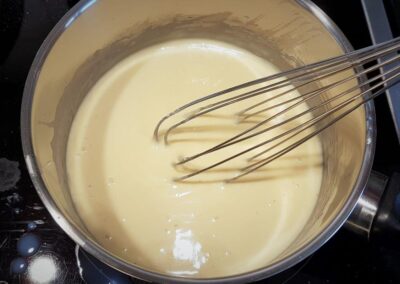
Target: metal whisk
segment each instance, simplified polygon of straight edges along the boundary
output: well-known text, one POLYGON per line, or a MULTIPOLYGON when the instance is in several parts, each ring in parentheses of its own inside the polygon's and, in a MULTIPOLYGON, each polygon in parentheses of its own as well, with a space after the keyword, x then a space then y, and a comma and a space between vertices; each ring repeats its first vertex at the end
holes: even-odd
POLYGON ((155 127, 154 134, 155 141, 159 141, 162 135, 164 143, 168 144, 170 136, 181 126, 217 110, 236 104, 245 102, 251 103, 235 114, 242 123, 261 115, 262 119, 254 123, 243 131, 203 151, 183 158, 177 161, 176 165, 182 165, 204 156, 228 147, 234 147, 238 143, 263 134, 274 129, 282 129, 282 133, 245 149, 238 148, 238 152, 221 160, 177 178, 176 181, 182 181, 204 172, 257 149, 261 151, 247 159, 247 166, 240 169, 238 174, 226 181, 233 181, 257 170, 287 153, 312 138, 356 109, 370 100, 375 98, 400 80, 400 66, 399 61, 400 37, 393 40, 322 61, 290 70, 242 84, 205 96, 190 102, 178 108, 162 118, 155 127), (179 113, 184 115, 182 119, 161 131, 161 126, 179 113), (307 115, 311 118, 298 125, 290 126, 293 121, 307 115), (303 103, 310 105, 307 110, 295 111, 303 103), (263 116, 266 111, 278 110, 272 116, 263 116), (271 125, 278 117, 285 118, 271 125), (329 92, 334 92, 334 96, 325 96, 329 92), (291 117, 284 117, 292 113, 291 117), (272 149, 279 149, 275 153, 272 149), (297 95, 292 96, 295 90, 297 95), (319 84, 324 81, 329 83, 319 84), (313 106, 312 101, 317 101, 313 106))

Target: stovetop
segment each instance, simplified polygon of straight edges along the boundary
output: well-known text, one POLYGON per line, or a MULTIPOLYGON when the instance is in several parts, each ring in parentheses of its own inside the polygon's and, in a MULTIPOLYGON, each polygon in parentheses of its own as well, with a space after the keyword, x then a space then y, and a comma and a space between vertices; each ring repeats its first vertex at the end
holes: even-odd
MULTIPOLYGON (((29 68, 40 45, 53 26, 77 1, 71 0, 0 0, 0 193, 0 283, 85 283, 141 283, 109 268, 78 248, 75 244, 52 219, 40 200, 30 180, 23 158, 19 127, 20 108, 24 84, 29 68)), ((289 270, 260 283, 377 283, 400 283, 400 251, 386 249, 377 244, 372 244, 342 228, 337 234, 312 256, 289 270)), ((314 0, 318 5, 336 22, 356 49, 372 44, 360 0, 346 1, 314 0)), ((388 175, 395 171, 400 171, 400 148, 386 98, 382 96, 376 100, 378 130, 377 147, 374 163, 374 169, 388 175)), ((400 1, 392 0, 384 1, 394 36, 400 36, 400 1)))

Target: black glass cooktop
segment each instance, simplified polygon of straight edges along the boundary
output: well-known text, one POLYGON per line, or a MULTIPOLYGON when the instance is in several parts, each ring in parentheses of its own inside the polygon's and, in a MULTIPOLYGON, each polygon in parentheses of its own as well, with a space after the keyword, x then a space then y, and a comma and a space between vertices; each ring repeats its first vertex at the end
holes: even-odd
MULTIPOLYGON (((77 1, 61 0, 0 0, 0 238, 0 283, 141 283, 107 267, 78 248, 75 244, 54 222, 40 200, 29 178, 22 155, 19 126, 20 108, 23 88, 29 68, 40 45, 53 26, 77 1)), ((400 250, 384 248, 381 243, 371 243, 342 228, 335 236, 313 255, 293 268, 261 283, 400 283, 400 250)), ((356 49, 372 44, 363 10, 361 0, 344 1, 314 0, 318 5, 335 21, 356 49)), ((376 100, 378 125, 378 138, 374 169, 388 175, 395 171, 400 171, 400 148, 386 98, 382 96, 376 100)), ((400 1, 389 0, 384 2, 394 35, 399 35, 400 27, 400 1)))

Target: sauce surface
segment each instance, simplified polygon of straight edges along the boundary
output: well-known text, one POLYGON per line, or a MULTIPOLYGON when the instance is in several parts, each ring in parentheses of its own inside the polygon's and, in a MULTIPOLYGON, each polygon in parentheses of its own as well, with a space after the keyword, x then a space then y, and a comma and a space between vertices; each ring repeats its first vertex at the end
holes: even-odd
MULTIPOLYGON (((108 71, 95 85, 84 100, 74 119, 69 138, 67 156, 67 168, 71 194, 79 214, 90 232, 101 245, 119 257, 150 270, 178 276, 197 277, 215 277, 236 274, 260 268, 270 263, 283 252, 298 235, 310 216, 316 203, 322 179, 322 160, 320 140, 314 138, 253 175, 249 175, 235 183, 223 183, 221 179, 231 177, 241 166, 243 161, 233 161, 213 171, 204 173, 186 182, 173 182, 174 177, 184 174, 185 170, 177 170, 171 165, 179 157, 195 153, 212 146, 219 140, 230 137, 244 126, 233 123, 228 128, 223 115, 230 116, 239 106, 220 110, 219 117, 207 116, 197 120, 184 131, 177 131, 170 136, 170 144, 166 146, 153 140, 154 127, 162 116, 179 106, 199 97, 251 80, 273 74, 279 71, 275 66, 243 49, 222 42, 200 39, 188 39, 168 42, 148 48, 127 58, 108 71)), ((272 131, 252 141, 244 142, 191 163, 190 167, 199 168, 209 164, 211 160, 220 160, 276 133, 272 131)))

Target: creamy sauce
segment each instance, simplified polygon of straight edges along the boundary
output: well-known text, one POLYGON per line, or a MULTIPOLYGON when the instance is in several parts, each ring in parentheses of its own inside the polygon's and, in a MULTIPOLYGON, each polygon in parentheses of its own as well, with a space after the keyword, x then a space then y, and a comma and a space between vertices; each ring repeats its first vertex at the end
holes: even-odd
MULTIPOLYGON (((170 134, 171 145, 166 146, 153 140, 153 129, 161 117, 178 106, 204 95, 250 80, 279 72, 275 66, 243 49, 220 42, 198 39, 186 39, 157 45, 132 55, 115 66, 98 81, 84 100, 75 117, 70 134, 67 155, 67 167, 71 192, 76 208, 88 229, 99 243, 114 254, 130 262, 150 270, 173 275, 193 277, 215 277, 241 273, 268 265, 284 251, 299 234, 309 218, 316 203, 321 184, 322 168, 321 142, 315 138, 269 165, 235 183, 224 183, 220 179, 235 176, 244 159, 228 163, 215 170, 201 174, 185 182, 172 182, 173 178, 185 173, 184 169, 175 169, 171 164, 181 156, 195 153, 212 146, 219 140, 228 138, 247 125, 233 123, 229 112, 244 106, 235 106, 231 109, 222 109, 219 116, 198 119, 185 130, 170 134)), ((190 167, 198 168, 209 164, 210 160, 220 160, 276 133, 271 132, 212 155, 191 163, 190 167)))

